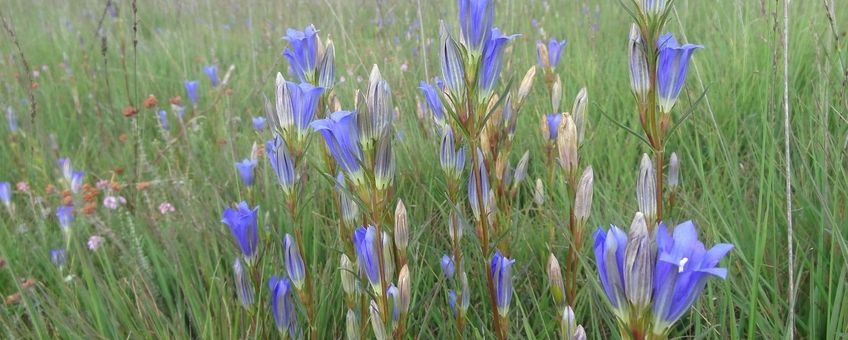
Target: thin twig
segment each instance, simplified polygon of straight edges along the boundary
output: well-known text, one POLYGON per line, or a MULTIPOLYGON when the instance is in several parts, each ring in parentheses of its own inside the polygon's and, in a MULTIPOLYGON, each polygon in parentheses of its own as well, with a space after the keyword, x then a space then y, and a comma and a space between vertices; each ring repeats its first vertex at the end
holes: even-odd
POLYGON ((784 87, 783 95, 784 127, 784 150, 786 178, 785 176, 786 196, 787 241, 788 257, 788 267, 789 295, 788 328, 787 339, 794 339, 794 329, 795 317, 794 313, 796 296, 794 277, 794 254, 793 239, 794 235, 792 209, 792 183, 791 160, 791 129, 789 95, 789 7, 790 0, 784 0, 783 45, 783 55, 784 87))

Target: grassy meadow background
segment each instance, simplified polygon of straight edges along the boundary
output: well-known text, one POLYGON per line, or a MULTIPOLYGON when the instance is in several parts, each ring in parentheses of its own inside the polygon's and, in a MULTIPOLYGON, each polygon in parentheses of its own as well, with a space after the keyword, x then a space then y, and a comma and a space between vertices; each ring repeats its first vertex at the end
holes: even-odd
MULTIPOLYGON (((233 0, 139 1, 135 16, 130 1, 115 1, 116 16, 106 10, 107 1, 4 0, 0 5, 4 26, 0 43, 0 106, 12 108, 20 126, 19 134, 0 126, 0 181, 29 183, 29 193, 14 192, 15 214, 0 210, 0 292, 7 301, 0 308, 0 338, 250 338, 247 314, 238 303, 232 284, 232 261, 237 252, 227 227, 219 221, 222 210, 247 196, 232 163, 250 156, 251 144, 271 138, 269 131, 257 135, 249 119, 262 113, 262 94, 272 96, 273 76, 288 69, 281 55, 286 28, 313 24, 336 45, 337 93, 344 108, 352 108, 354 90, 365 88, 372 63, 377 64, 392 87, 394 104, 399 108, 396 195, 407 205, 412 233, 410 244, 413 296, 408 334, 418 339, 455 337, 438 259, 448 248, 445 184, 438 163, 437 140, 417 127, 416 114, 417 82, 437 75, 438 20, 443 19, 457 28, 455 1, 359 0, 233 0), (53 210, 62 199, 45 188, 60 184, 56 158, 69 156, 91 186, 99 179, 116 180, 128 205, 115 210, 99 207, 89 215, 78 213, 68 254, 70 272, 58 273, 49 253, 64 242, 53 210), (184 95, 183 80, 200 80, 200 105, 189 113, 194 125, 182 135, 173 114, 170 133, 162 133, 153 110, 141 106, 151 93, 171 115, 168 98, 184 95), (201 67, 217 63, 221 78, 233 66, 227 86, 213 90, 201 67), (95 233, 106 239, 99 251, 88 251, 84 242, 95 233), (125 118, 121 111, 131 105, 140 109, 135 118, 125 118), (157 206, 170 201, 177 211, 162 215, 157 206)), ((723 263, 729 270, 727 281, 714 280, 671 335, 688 338, 778 338, 787 336, 789 312, 782 92, 782 3, 769 0, 678 1, 667 29, 683 40, 704 45, 695 55, 676 120, 706 91, 687 121, 670 138, 670 149, 681 156, 681 195, 671 220, 694 219, 705 245, 728 241, 736 246, 723 263)), ((844 0, 792 1, 789 39, 793 212, 795 235, 797 302, 794 312, 797 337, 809 339, 848 338, 848 91, 848 3, 844 0)), ((569 41, 558 69, 564 83, 563 107, 568 109, 581 86, 589 88, 589 127, 581 153, 582 164, 594 166, 595 199, 589 225, 627 225, 636 209, 635 184, 639 158, 648 148, 612 121, 639 128, 628 81, 626 44, 630 18, 618 1, 558 0, 499 0, 494 23, 506 32, 522 33, 508 53, 504 77, 517 80, 536 62, 535 41, 544 37, 530 22, 535 18, 546 36, 569 41)), ((544 236, 548 223, 566 224, 563 188, 547 188, 547 208, 560 218, 551 222, 532 204, 532 179, 545 175, 539 118, 550 104, 539 76, 519 120, 513 163, 528 149, 532 162, 517 205, 521 211, 512 224, 515 294, 509 316, 512 338, 554 338, 558 329, 544 268, 547 251, 544 236)), ((332 182, 316 171, 309 181, 306 223, 295 227, 286 222, 282 196, 266 161, 261 161, 254 196, 260 207, 260 223, 270 228, 303 228, 307 242, 306 258, 318 279, 318 321, 325 338, 344 337, 343 294, 337 269, 340 249, 331 202, 332 182)), ((584 270, 575 311, 591 339, 616 338, 587 246, 581 259, 584 270)), ((491 310, 484 299, 485 281, 471 269, 472 299, 466 336, 490 338, 491 310)), ((483 262, 470 229, 465 240, 469 261, 483 262)), ((563 237, 554 250, 562 260, 568 241, 563 237)), ((257 327, 275 327, 268 312, 257 327)), ((262 284, 257 299, 269 297, 262 284)), ((282 266, 265 272, 284 273, 282 266)))

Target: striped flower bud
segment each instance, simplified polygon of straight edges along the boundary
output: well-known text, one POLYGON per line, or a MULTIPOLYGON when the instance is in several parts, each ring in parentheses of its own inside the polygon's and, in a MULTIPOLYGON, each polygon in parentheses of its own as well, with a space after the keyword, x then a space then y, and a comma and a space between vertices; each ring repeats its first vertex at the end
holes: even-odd
POLYGON ((639 175, 637 179, 637 199, 639 211, 643 213, 648 226, 657 223, 656 187, 655 173, 652 162, 650 158, 647 154, 643 154, 640 164, 639 175))
POLYGON ((405 253, 408 245, 409 235, 409 231, 407 217, 407 211, 405 206, 402 200, 399 200, 395 212, 395 221, 394 236, 395 244, 400 252, 405 253))
POLYGON ((369 311, 371 316, 371 323, 375 339, 380 340, 385 340, 389 339, 382 319, 380 314, 380 310, 378 304, 373 300, 371 300, 369 311))
POLYGON ((465 315, 470 305, 470 298, 471 292, 470 290, 467 276, 465 272, 461 272, 460 277, 460 281, 461 295, 459 303, 459 310, 462 315, 465 315))
POLYGON ((585 133, 587 117, 588 97, 587 89, 584 86, 579 92, 576 98, 571 112, 573 116, 574 122, 576 126, 578 138, 578 145, 581 145, 583 142, 585 133))
POLYGON ((459 209, 454 209, 451 213, 449 217, 448 225, 449 229, 449 235, 451 239, 452 243, 456 244, 460 242, 462 238, 463 234, 464 225, 464 221, 458 210, 459 209))
POLYGON ((560 322, 560 328, 562 339, 572 340, 577 328, 575 313, 570 306, 566 306, 563 310, 562 315, 560 322))
POLYGON ((644 41, 636 24, 632 24, 629 37, 628 47, 631 91, 641 105, 647 105, 647 97, 651 86, 646 53, 646 48, 644 41))
POLYGON ((526 177, 529 160, 529 150, 524 153, 522 157, 517 164, 513 176, 513 186, 517 187, 523 180, 526 177))
POLYGON ((552 112, 559 112, 560 105, 562 96, 562 83, 561 78, 557 75, 553 84, 551 91, 551 96, 552 112))
POLYGON ((590 215, 593 197, 593 168, 589 166, 584 169, 584 170, 577 187, 574 205, 574 215, 578 225, 584 225, 590 215))
POLYGON ((637 212, 630 227, 629 238, 625 249, 624 258, 624 282, 625 294, 630 304, 640 311, 644 310, 650 306, 652 299, 653 279, 656 254, 656 248, 654 244, 653 239, 648 230, 644 216, 641 212, 637 212))
MULTIPOLYGON (((557 145, 559 160, 559 162, 568 179, 570 180, 574 178, 577 169, 578 159, 577 146, 578 138, 575 124, 570 114, 566 114, 560 127, 557 138, 557 145)), ((572 185, 575 183, 568 183, 572 185)))
POLYGON ((535 182, 534 192, 533 195, 534 203, 539 206, 541 206, 544 204, 545 200, 544 184, 540 178, 537 178, 535 182))
POLYGON ((374 173, 376 188, 379 190, 384 190, 391 185, 395 172, 395 162, 392 150, 392 136, 391 129, 387 129, 382 134, 378 141, 378 145, 376 157, 374 173))
POLYGON ((409 270, 407 265, 404 265, 401 269, 398 278, 398 284, 400 293, 399 304, 399 308, 402 315, 408 313, 411 300, 411 282, 409 270))
POLYGON ((340 272, 342 284, 342 287, 346 294, 349 295, 353 294, 355 291, 357 276, 354 265, 347 255, 343 253, 340 260, 340 272))
POLYGON ((359 331, 359 324, 356 315, 354 311, 348 308, 346 315, 346 332, 347 340, 360 340, 359 331))
POLYGON ((238 256, 233 264, 234 275, 234 279, 237 296, 243 307, 247 307, 253 304, 254 300, 254 289, 249 277, 242 264, 241 260, 238 256))
POLYGON ((520 107, 524 102, 531 90, 535 79, 536 71, 536 66, 531 66, 526 73, 521 82, 518 89, 516 101, 516 107, 520 107))
POLYGON ((669 162, 667 182, 668 187, 673 190, 675 188, 679 185, 680 165, 678 157, 676 153, 677 152, 673 152, 670 157, 669 162))
POLYGON ((387 232, 383 231, 382 234, 382 240, 383 266, 384 274, 386 278, 390 278, 394 277, 395 269, 394 247, 392 238, 390 238, 387 232))
POLYGON ((335 84, 335 51, 333 42, 329 38, 322 54, 321 60, 318 66, 318 83, 320 87, 331 89, 335 84))
POLYGON ((547 45, 543 41, 539 40, 536 45, 538 64, 545 68, 550 68, 551 64, 549 58, 549 53, 547 45))
POLYGON ((556 305, 561 307, 565 305, 565 290, 560 267, 558 260, 553 253, 550 253, 548 258, 547 267, 547 274, 549 281, 551 293, 554 301, 556 305))
POLYGON ((298 290, 302 289, 305 282, 306 272, 305 264, 300 252, 298 245, 292 235, 286 234, 284 238, 285 262, 286 269, 290 280, 298 290))

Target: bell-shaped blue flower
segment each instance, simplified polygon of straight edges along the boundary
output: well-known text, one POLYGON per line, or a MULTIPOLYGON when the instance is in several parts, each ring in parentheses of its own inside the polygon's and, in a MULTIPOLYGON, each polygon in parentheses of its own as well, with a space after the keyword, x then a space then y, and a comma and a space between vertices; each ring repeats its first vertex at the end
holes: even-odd
POLYGON ((236 207, 236 209, 226 208, 222 215, 222 223, 226 224, 230 229, 235 240, 242 252, 247 262, 250 263, 254 257, 258 243, 257 216, 258 206, 251 209, 246 202, 242 201, 236 207))
POLYGON ((422 92, 430 110, 431 111, 436 122, 443 126, 444 123, 445 115, 443 106, 440 98, 438 93, 435 87, 421 80, 419 88, 422 92))
POLYGON ((490 94, 493 90, 499 79, 503 64, 503 52, 506 44, 519 35, 512 35, 506 36, 501 33, 499 29, 493 27, 490 37, 483 50, 482 58, 479 71, 478 80, 478 86, 483 93, 490 94))
POLYGON ((198 102, 198 96, 197 89, 198 91, 199 81, 189 80, 191 81, 185 81, 184 84, 186 94, 190 101, 193 106, 196 106, 198 102))
POLYGON ((288 279, 274 275, 269 280, 268 284, 271 292, 271 308, 277 328, 282 331, 288 329, 289 335, 292 339, 296 338, 297 332, 297 317, 293 298, 291 292, 291 287, 288 279))
POLYGON ((204 67, 204 71, 209 79, 212 86, 213 87, 217 87, 219 84, 219 80, 217 70, 217 66, 213 65, 209 65, 204 67))
POLYGON ((252 159, 245 159, 240 162, 235 163, 235 166, 243 183, 247 186, 252 186, 254 183, 254 169, 257 165, 257 161, 252 159))
POLYGON ((688 44, 680 45, 670 32, 659 37, 657 44, 659 49, 658 64, 656 72, 658 92, 658 99, 660 110, 666 113, 670 112, 678 97, 686 80, 690 58, 696 49, 703 48, 701 45, 688 44))
POLYGON ((261 116, 257 116, 252 118, 252 123, 254 128, 257 132, 261 132, 264 131, 266 123, 266 119, 261 116))
POLYGON ((443 255, 440 262, 441 267, 445 277, 449 280, 453 279, 455 272, 455 265, 452 257, 447 255, 443 255))
POLYGON ((362 180, 361 167, 362 153, 359 141, 357 128, 356 113, 349 111, 339 111, 333 113, 327 118, 314 121, 311 126, 321 134, 331 154, 344 172, 351 176, 354 181, 358 183, 362 180))
POLYGON ((297 79, 301 82, 308 82, 313 80, 315 70, 317 63, 317 31, 313 25, 309 25, 302 31, 289 28, 286 35, 283 39, 288 40, 292 47, 284 50, 283 55, 288 61, 292 72, 297 79))
MULTIPOLYGON (((558 42, 555 38, 551 38, 547 44, 548 58, 551 68, 556 68, 561 58, 562 52, 565 47, 566 47, 567 43, 564 39, 558 42)), ((546 67, 543 63, 542 56, 537 54, 537 61, 540 67, 546 67)))
POLYGON ((16 118, 15 113, 11 106, 8 106, 6 110, 6 118, 7 122, 10 132, 15 133, 18 129, 18 123, 16 118))
POLYGON ((50 252, 51 257, 51 261, 59 268, 63 268, 66 262, 66 250, 64 249, 52 249, 50 252))
POLYGON ((292 110, 294 123, 301 136, 305 136, 308 131, 308 127, 314 118, 320 96, 323 92, 323 88, 314 86, 308 83, 302 83, 298 84, 291 82, 287 82, 287 88, 292 110))
POLYGON ((304 261, 301 255, 299 247, 294 238, 290 234, 286 234, 284 238, 284 245, 285 265, 289 278, 298 290, 302 290, 306 277, 306 269, 304 261))
POLYGON ((297 175, 295 169, 295 164, 293 159, 283 138, 275 135, 275 138, 270 140, 266 143, 266 153, 270 164, 280 185, 287 194, 291 194, 297 179, 297 175))
POLYGON ((472 50, 481 51, 489 39, 491 33, 494 17, 494 9, 495 5, 493 0, 458 0, 460 23, 463 41, 466 47, 472 50))
POLYGON ((625 294, 624 279, 624 257, 628 238, 627 234, 616 226, 612 225, 608 231, 598 228, 593 235, 594 241, 594 252, 600 280, 606 296, 611 305, 619 317, 623 317, 627 302, 625 294))
POLYGON ((82 171, 73 171, 71 175, 70 188, 73 193, 78 193, 81 189, 84 181, 85 173, 82 171))
POLYGON ((498 310, 499 314, 503 317, 507 316, 513 292, 511 266, 514 264, 515 260, 502 255, 503 254, 498 249, 491 259, 490 272, 495 291, 498 310))
POLYGON ((56 208, 56 215, 61 228, 63 231, 67 232, 71 226, 74 220, 73 211, 73 206, 69 205, 63 205, 56 208))
POLYGON ((0 182, 0 201, 8 208, 11 204, 11 186, 9 182, 0 182))
POLYGON ((160 110, 157 115, 159 123, 161 128, 166 131, 170 129, 170 126, 168 120, 167 112, 164 110, 160 110))
POLYGON ((563 115, 556 113, 546 114, 545 120, 546 118, 546 129, 547 135, 543 137, 555 142, 558 136, 558 131, 561 124, 563 115))
POLYGON ((361 269, 366 275, 374 290, 377 294, 381 293, 380 264, 380 260, 378 251, 377 236, 377 229, 373 226, 369 225, 366 227, 360 227, 354 231, 353 240, 358 263, 361 269))
POLYGON ((722 258, 734 247, 730 244, 718 244, 707 250, 699 239, 695 226, 690 220, 675 227, 673 234, 669 233, 664 224, 660 224, 657 231, 656 240, 658 254, 654 275, 653 300, 654 332, 661 335, 688 310, 700 295, 705 287, 708 278, 713 277, 724 279, 728 269, 717 267, 722 258))

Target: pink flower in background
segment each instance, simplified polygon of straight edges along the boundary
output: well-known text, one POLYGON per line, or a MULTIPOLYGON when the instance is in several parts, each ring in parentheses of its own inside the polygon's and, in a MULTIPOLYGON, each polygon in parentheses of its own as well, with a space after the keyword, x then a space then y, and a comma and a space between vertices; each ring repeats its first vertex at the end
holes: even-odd
POLYGON ((100 190, 105 190, 109 188, 110 186, 110 181, 105 179, 102 179, 96 182, 96 188, 100 190))
POLYGON ((18 182, 16 185, 16 187, 17 191, 22 192, 28 192, 30 188, 27 182, 18 182))
POLYGON ((89 239, 87 243, 88 248, 92 251, 97 251, 104 239, 104 238, 100 236, 96 235, 92 235, 89 239))
POLYGON ((168 202, 164 202, 159 205, 159 209, 160 213, 164 215, 170 213, 174 212, 175 210, 174 206, 170 203, 168 202))
POLYGON ((400 67, 400 69, 402 72, 406 72, 407 71, 409 67, 407 63, 403 63, 400 67))
POLYGON ((121 196, 117 197, 112 196, 108 196, 106 197, 105 197, 103 202, 103 206, 109 209, 116 209, 120 206, 118 205, 123 205, 127 203, 125 198, 121 196))

